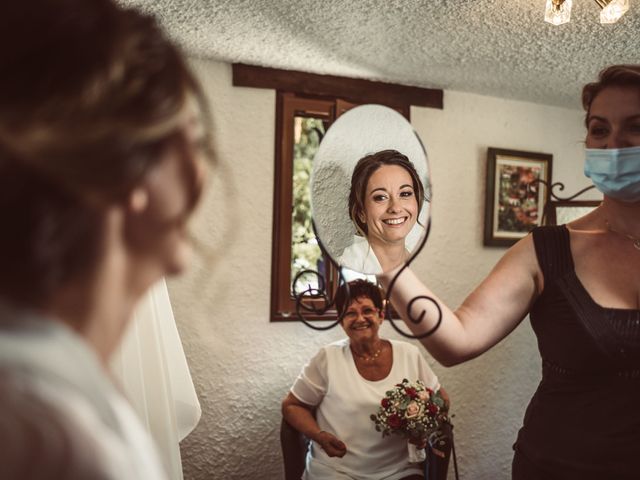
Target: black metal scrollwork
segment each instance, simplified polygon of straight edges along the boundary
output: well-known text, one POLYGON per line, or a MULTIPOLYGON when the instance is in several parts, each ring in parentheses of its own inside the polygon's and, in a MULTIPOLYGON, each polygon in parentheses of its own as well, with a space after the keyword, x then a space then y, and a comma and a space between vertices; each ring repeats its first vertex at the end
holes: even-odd
MULTIPOLYGON (((572 195, 565 197, 560 196, 555 193, 554 189, 558 188, 558 191, 563 191, 565 187, 564 183, 558 182, 550 183, 541 179, 533 180, 529 186, 540 184, 546 185, 547 193, 545 197, 545 203, 542 210, 543 214, 541 221, 541 224, 545 224, 549 221, 550 211, 557 202, 570 202, 581 196, 582 194, 595 188, 595 185, 591 185, 580 190, 572 195)), ((555 220, 551 221, 555 223, 555 220)))
POLYGON ((552 198, 558 201, 569 201, 573 200, 588 191, 595 188, 595 185, 591 185, 580 190, 574 194, 568 197, 561 197, 555 194, 553 191, 557 187, 559 191, 563 191, 565 187, 564 183, 560 182, 555 182, 551 184, 546 181, 541 179, 537 179, 533 181, 532 180, 531 185, 540 183, 546 186, 548 190, 548 198, 552 198))
MULTIPOLYGON (((298 317, 304 324, 313 329, 321 331, 328 330, 336 326, 340 323, 340 318, 328 325, 322 326, 314 325, 309 319, 305 318, 303 311, 314 314, 321 315, 328 311, 335 304, 335 298, 331 299, 326 287, 326 282, 324 276, 316 271, 308 269, 300 271, 295 277, 293 281, 292 290, 293 295, 296 301, 296 313, 298 317), (296 292, 296 285, 300 277, 307 274, 312 274, 318 278, 318 287, 314 288, 308 285, 308 288, 300 292, 296 292), (321 298, 322 304, 318 305, 321 298)), ((340 271, 341 280, 344 280, 340 271)))
POLYGON ((434 304, 437 310, 438 314, 435 325, 430 329, 422 334, 414 335, 406 332, 398 327, 392 317, 391 304, 390 300, 393 289, 399 276, 412 262, 424 247, 429 236, 431 225, 431 221, 429 220, 426 227, 426 232, 419 245, 411 257, 392 279, 386 292, 386 311, 385 317, 396 331, 403 336, 412 339, 420 339, 425 338, 433 334, 439 327, 442 321, 443 314, 440 306, 434 298, 425 295, 415 297, 409 301, 406 307, 406 317, 408 321, 415 325, 420 324, 424 319, 427 313, 426 308, 421 309, 419 312, 413 312, 413 307, 416 302, 420 300, 425 300, 434 304))
MULTIPOLYGON (((327 283, 323 275, 317 271, 308 269, 298 273, 293 280, 292 290, 296 303, 296 313, 299 320, 312 329, 322 331, 332 329, 341 322, 342 318, 340 317, 329 325, 319 326, 315 324, 309 319, 305 317, 305 312, 321 316, 334 306, 335 300, 327 289, 327 283), (298 292, 295 286, 301 277, 309 274, 316 276, 318 280, 318 285, 315 289, 310 284, 304 291, 298 292)), ((416 325, 423 321, 427 313, 426 307, 417 312, 413 312, 415 303, 420 300, 425 300, 434 304, 438 315, 435 325, 426 332, 416 335, 406 332, 396 325, 396 321, 393 319, 390 299, 392 291, 399 276, 411 263, 424 247, 430 232, 431 224, 430 219, 427 224, 425 234, 409 260, 405 264, 396 274, 386 290, 385 301, 385 318, 398 333, 405 337, 413 339, 421 339, 432 335, 439 327, 442 321, 443 314, 440 305, 434 298, 425 295, 415 297, 406 305, 406 317, 408 321, 416 325)), ((326 251, 320 239, 316 234, 317 241, 323 254, 329 259, 339 272, 340 284, 345 284, 347 289, 347 296, 349 300, 348 284, 345 280, 342 269, 326 251)))

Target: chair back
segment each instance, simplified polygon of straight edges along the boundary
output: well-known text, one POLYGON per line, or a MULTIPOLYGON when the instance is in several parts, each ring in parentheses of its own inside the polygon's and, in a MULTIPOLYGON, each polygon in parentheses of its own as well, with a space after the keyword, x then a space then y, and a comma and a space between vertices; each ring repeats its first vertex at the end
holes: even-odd
POLYGON ((453 427, 451 423, 444 422, 438 432, 429 439, 429 446, 427 448, 427 458, 425 468, 425 480, 446 480, 448 472, 449 461, 451 457, 453 442, 453 427), (444 453, 444 458, 433 452, 434 448, 444 453))
POLYGON ((281 422, 280 436, 281 446, 283 456, 285 475, 285 480, 300 480, 305 468, 305 460, 309 444, 309 440, 302 434, 287 423, 283 418, 281 422))

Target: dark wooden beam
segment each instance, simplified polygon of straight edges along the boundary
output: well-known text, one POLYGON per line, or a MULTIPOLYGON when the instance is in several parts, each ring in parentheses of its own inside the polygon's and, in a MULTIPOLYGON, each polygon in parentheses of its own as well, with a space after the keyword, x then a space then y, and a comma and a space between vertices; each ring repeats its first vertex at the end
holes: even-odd
POLYGON ((283 92, 291 92, 299 94, 315 95, 337 97, 357 103, 379 103, 390 104, 399 106, 410 105, 443 109, 443 91, 439 89, 432 89, 336 76, 314 74, 297 71, 284 70, 240 64, 233 64, 233 86, 274 89, 283 92))

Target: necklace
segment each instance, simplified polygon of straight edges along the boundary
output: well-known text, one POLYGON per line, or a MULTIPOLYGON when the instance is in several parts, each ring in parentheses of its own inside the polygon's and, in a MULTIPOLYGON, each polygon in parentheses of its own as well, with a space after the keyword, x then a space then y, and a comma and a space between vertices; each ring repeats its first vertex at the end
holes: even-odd
POLYGON ((611 228, 609 221, 605 219, 605 224, 608 230, 609 231, 615 233, 624 237, 632 241, 633 242, 633 246, 638 250, 640 250, 640 238, 636 237, 633 236, 625 233, 619 232, 611 228))
POLYGON ((358 357, 365 361, 372 361, 376 359, 381 353, 383 348, 383 344, 381 344, 381 346, 371 355, 363 355, 359 354, 352 348, 352 352, 358 357))

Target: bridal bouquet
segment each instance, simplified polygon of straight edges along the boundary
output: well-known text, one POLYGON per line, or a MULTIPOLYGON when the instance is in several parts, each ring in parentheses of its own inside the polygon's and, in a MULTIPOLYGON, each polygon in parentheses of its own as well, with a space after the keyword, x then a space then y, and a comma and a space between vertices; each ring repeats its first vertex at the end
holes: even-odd
MULTIPOLYGON (((445 402, 439 393, 433 391, 425 386, 423 382, 419 380, 413 383, 404 378, 401 383, 397 384, 387 392, 382 400, 377 414, 373 414, 369 417, 375 423, 375 427, 378 432, 382 432, 383 437, 393 434, 400 435, 408 439, 414 439, 419 443, 437 431, 441 423, 447 419, 445 402)), ((419 451, 410 442, 409 447, 410 462, 418 462, 424 460, 424 450, 419 451)))

